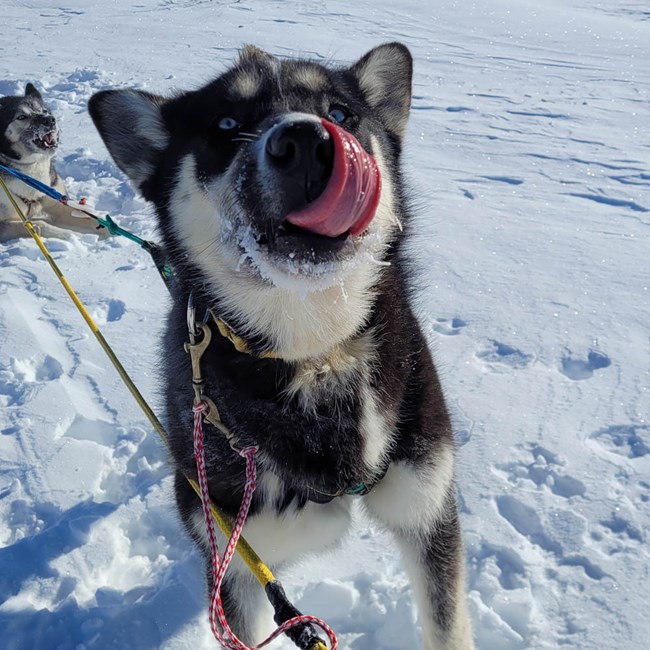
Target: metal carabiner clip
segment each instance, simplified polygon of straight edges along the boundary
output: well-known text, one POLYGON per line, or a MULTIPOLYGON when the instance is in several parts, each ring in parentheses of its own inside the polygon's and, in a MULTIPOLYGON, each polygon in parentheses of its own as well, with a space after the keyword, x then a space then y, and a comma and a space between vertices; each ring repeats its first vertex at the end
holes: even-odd
POLYGON ((199 333, 196 327, 195 308, 193 298, 193 294, 191 291, 188 298, 186 317, 187 317, 187 323, 190 341, 193 346, 199 333))

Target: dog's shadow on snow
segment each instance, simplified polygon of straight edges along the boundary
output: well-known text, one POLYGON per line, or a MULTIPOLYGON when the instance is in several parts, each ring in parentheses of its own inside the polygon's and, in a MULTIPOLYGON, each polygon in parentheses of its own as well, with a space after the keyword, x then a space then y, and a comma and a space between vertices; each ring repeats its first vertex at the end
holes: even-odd
MULTIPOLYGON (((83 545, 93 524, 114 512, 119 504, 85 501, 58 515, 56 522, 37 534, 0 549, 0 634, 5 650, 24 650, 36 648, 56 648, 60 650, 74 650, 81 647, 98 649, 118 647, 122 650, 154 650, 195 617, 202 607, 203 577, 197 564, 197 574, 191 581, 198 586, 197 593, 188 594, 185 584, 192 569, 183 562, 174 562, 162 572, 156 584, 123 591, 100 587, 95 594, 95 605, 81 607, 72 594, 77 581, 73 575, 62 577, 51 565, 52 561, 83 545), (39 590, 49 591, 48 582, 58 578, 58 591, 53 599, 63 604, 51 611, 39 604, 39 590), (25 594, 18 605, 2 604, 23 590, 25 594), (21 590, 27 580, 34 580, 32 589, 21 590)), ((48 594, 45 598, 49 601, 53 598, 48 594)))

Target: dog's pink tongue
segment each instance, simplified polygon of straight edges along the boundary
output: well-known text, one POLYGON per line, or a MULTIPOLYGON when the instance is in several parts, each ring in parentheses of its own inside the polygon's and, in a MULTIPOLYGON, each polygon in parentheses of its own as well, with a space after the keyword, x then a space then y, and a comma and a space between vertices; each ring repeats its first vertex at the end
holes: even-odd
POLYGON ((336 237, 348 231, 353 235, 360 235, 365 231, 375 214, 381 191, 381 180, 379 171, 374 158, 365 151, 355 137, 340 127, 326 120, 321 121, 332 139, 334 150, 334 159, 332 172, 327 187, 317 199, 302 209, 288 214, 286 219, 294 225, 325 236, 336 237))

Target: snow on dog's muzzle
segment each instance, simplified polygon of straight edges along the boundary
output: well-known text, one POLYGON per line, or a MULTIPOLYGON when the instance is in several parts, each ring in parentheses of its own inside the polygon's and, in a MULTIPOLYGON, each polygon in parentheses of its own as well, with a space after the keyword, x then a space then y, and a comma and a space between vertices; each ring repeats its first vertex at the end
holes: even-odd
POLYGON ((381 180, 379 170, 373 157, 365 151, 357 139, 351 134, 333 123, 323 119, 322 124, 332 139, 334 150, 334 158, 332 172, 326 188, 318 198, 304 208, 289 213, 286 218, 291 224, 323 236, 337 237, 349 231, 352 236, 361 235, 367 228, 375 215, 381 192, 381 180))

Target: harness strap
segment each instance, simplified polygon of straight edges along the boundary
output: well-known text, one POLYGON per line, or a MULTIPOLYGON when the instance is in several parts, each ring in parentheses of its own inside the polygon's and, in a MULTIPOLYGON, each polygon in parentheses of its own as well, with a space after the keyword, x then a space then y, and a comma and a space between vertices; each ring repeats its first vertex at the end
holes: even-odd
POLYGON ((202 507, 211 556, 213 581, 210 598, 209 619, 212 632, 216 639, 229 650, 253 650, 265 646, 281 634, 288 633, 293 638, 300 638, 304 647, 311 648, 323 644, 310 626, 315 625, 323 630, 329 639, 331 650, 337 650, 338 642, 335 633, 323 620, 313 616, 300 614, 294 607, 290 613, 294 615, 284 621, 268 638, 253 648, 246 645, 233 633, 227 621, 221 597, 221 586, 227 569, 234 555, 235 550, 249 511, 256 485, 256 462, 255 458, 258 448, 254 446, 246 447, 238 452, 246 461, 246 479, 243 498, 222 557, 218 548, 214 521, 209 508, 210 501, 205 460, 203 429, 202 422, 205 411, 210 408, 203 400, 195 401, 193 408, 194 420, 194 450, 202 507))
POLYGON ((282 358, 278 352, 272 351, 255 351, 245 339, 237 334, 233 328, 224 320, 215 315, 214 310, 208 310, 217 327, 220 334, 231 342, 236 350, 241 353, 265 359, 280 359, 282 358))
POLYGON ((30 199, 19 194, 14 195, 18 198, 30 208, 40 202, 36 199, 30 199))
MULTIPOLYGON (((203 415, 204 419, 224 434, 232 448, 239 453, 235 434, 226 427, 220 417, 218 409, 214 402, 204 392, 204 383, 200 368, 200 361, 203 354, 210 345, 212 338, 212 331, 207 322, 196 323, 194 317, 194 309, 192 293, 188 301, 188 327, 190 334, 190 342, 184 344, 185 351, 190 354, 192 367, 195 400, 203 400, 206 405, 203 415)), ((345 495, 358 496, 365 496, 383 479, 388 469, 388 464, 381 471, 369 479, 360 481, 346 488, 341 489, 334 493, 325 492, 308 486, 309 491, 324 498, 311 498, 318 503, 326 503, 337 497, 345 495)), ((236 349, 242 353, 251 355, 255 354, 250 349, 245 341, 235 334, 225 321, 216 317, 213 311, 208 310, 217 326, 220 334, 232 342, 236 349)), ((255 355, 266 358, 279 358, 276 354, 268 352, 255 355)))

